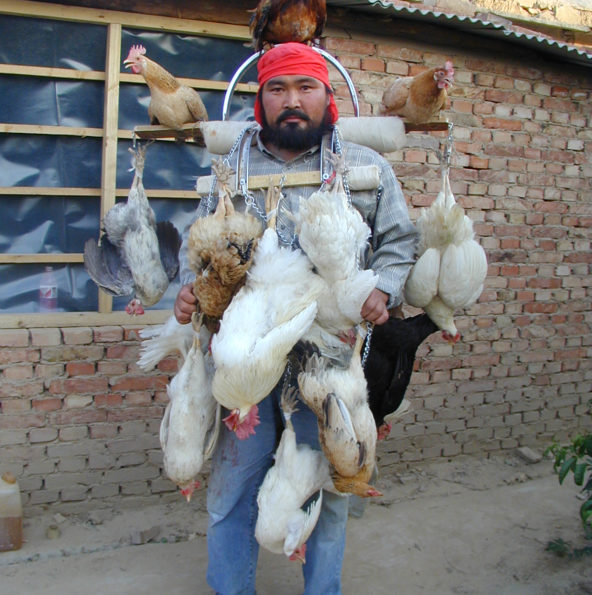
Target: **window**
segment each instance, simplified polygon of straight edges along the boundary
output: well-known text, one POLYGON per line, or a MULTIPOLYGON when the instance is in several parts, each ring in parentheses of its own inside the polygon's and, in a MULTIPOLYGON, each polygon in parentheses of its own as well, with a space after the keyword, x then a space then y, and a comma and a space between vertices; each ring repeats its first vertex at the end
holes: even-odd
MULTIPOLYGON (((128 72, 121 64, 132 44, 142 43, 147 49, 147 56, 199 91, 212 120, 221 119, 224 94, 234 71, 253 51, 244 45, 249 36, 247 27, 243 27, 101 10, 101 23, 94 22, 96 10, 68 7, 68 21, 61 20, 57 5, 39 4, 38 14, 27 16, 7 13, 11 10, 0 8, 0 196, 3 215, 0 219, 0 326, 80 324, 99 323, 132 322, 122 311, 128 299, 111 297, 97 289, 84 270, 82 248, 89 237, 99 238, 100 219, 116 201, 125 199, 133 178, 130 150, 134 142, 149 142, 133 138, 134 126, 149 125, 147 110, 150 94, 142 77, 128 72), (35 315, 39 310, 39 289, 45 268, 51 265, 59 289, 56 314, 35 315)), ((195 142, 180 143, 169 140, 152 142, 147 148, 144 184, 157 220, 169 219, 182 232, 198 203, 194 187, 196 177, 209 171, 210 155, 195 142)), ((254 85, 237 84, 231 107, 231 119, 246 119, 252 115, 254 85)), ((175 281, 155 309, 170 308, 180 285, 175 281)), ((254 80, 251 70, 243 79, 254 80)), ((150 322, 150 312, 143 321, 150 322)))

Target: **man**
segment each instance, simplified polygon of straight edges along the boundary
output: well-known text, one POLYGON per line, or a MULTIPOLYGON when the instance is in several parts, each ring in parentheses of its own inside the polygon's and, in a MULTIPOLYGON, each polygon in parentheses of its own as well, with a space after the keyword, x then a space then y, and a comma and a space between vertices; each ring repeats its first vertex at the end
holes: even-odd
MULTIPOLYGON (((377 286, 367 298, 361 310, 362 317, 371 323, 382 324, 388 320, 388 308, 400 303, 402 288, 413 261, 417 233, 409 218, 405 201, 397 181, 388 162, 368 148, 341 141, 333 133, 338 113, 330 86, 326 63, 319 53, 303 44, 287 43, 275 47, 262 55, 258 63, 259 92, 255 104, 255 118, 260 126, 237 152, 237 159, 250 175, 266 175, 325 170, 328 166, 325 149, 342 149, 348 167, 376 165, 380 168, 380 185, 375 190, 351 192, 352 202, 372 229, 371 254, 367 263, 379 276, 377 286)), ((215 591, 223 594, 254 593, 258 546, 254 534, 257 512, 257 492, 266 472, 273 463, 273 455, 283 428, 279 405, 280 386, 259 404, 260 423, 254 436, 240 442, 234 433, 223 428, 213 459, 208 491, 208 549, 209 553, 208 582, 215 591)), ((347 498, 325 492, 320 518, 307 543, 306 563, 303 567, 306 594, 335 594, 341 592, 340 577, 345 544, 345 530, 347 518, 347 498)), ((283 187, 283 196, 277 215, 276 229, 283 244, 293 246, 296 242, 292 215, 302 197, 308 198, 318 188, 311 186, 283 187)), ((186 261, 186 232, 181 254, 181 279, 184 284, 175 302, 174 313, 179 323, 188 323, 197 303, 192 291, 191 274, 186 261)), ((299 403, 299 411, 292 416, 298 442, 319 448, 316 417, 303 403, 299 403)), ((244 198, 255 205, 255 212, 264 213, 264 192, 249 192, 244 198)), ((202 199, 196 216, 204 216, 216 206, 202 199)))

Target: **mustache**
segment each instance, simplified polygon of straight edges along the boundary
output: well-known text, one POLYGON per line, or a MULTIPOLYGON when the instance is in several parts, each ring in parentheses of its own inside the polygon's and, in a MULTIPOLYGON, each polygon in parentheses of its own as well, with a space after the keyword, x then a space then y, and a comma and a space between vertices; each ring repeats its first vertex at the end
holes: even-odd
POLYGON ((281 113, 277 118, 276 123, 279 124, 285 120, 291 117, 297 117, 305 121, 310 121, 310 117, 305 113, 298 110, 288 109, 281 113))

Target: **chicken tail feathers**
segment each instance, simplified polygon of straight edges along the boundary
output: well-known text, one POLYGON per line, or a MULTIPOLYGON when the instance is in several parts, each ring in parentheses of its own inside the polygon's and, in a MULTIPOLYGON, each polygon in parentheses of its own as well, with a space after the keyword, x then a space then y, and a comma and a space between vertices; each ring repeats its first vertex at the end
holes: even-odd
POLYGON ((84 247, 84 265, 87 272, 91 279, 102 289, 111 295, 118 296, 125 296, 130 295, 134 292, 133 278, 129 269, 123 260, 117 247, 109 241, 106 235, 103 234, 100 247, 93 238, 87 240, 84 247))
POLYGON ((179 267, 179 252, 181 244, 181 237, 176 227, 169 221, 161 221, 156 224, 156 234, 158 239, 161 263, 170 282, 176 277, 179 267))

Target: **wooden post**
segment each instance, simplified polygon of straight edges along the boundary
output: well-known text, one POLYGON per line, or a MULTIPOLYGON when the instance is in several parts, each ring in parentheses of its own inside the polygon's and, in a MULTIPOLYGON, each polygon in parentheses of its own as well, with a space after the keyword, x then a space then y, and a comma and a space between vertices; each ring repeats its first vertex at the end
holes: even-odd
MULTIPOLYGON (((108 25, 105 77, 104 112, 104 133, 102 151, 101 196, 100 216, 102 221, 108 210, 115 204, 116 192, 117 151, 118 131, 119 91, 119 80, 121 57, 121 24, 112 23, 108 25)), ((98 300, 98 308, 100 313, 112 312, 112 297, 99 289, 98 300)))

